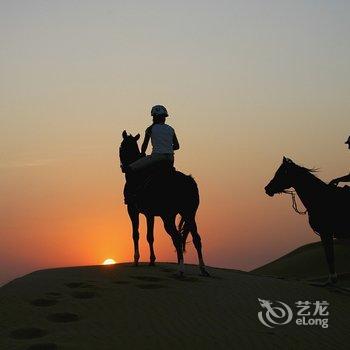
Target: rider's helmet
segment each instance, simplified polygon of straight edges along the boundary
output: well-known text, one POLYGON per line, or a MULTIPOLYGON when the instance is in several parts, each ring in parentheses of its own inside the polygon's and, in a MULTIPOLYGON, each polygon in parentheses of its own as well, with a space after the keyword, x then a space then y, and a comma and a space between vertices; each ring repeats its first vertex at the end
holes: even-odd
POLYGON ((152 107, 151 111, 151 115, 154 117, 159 117, 161 116, 168 117, 168 113, 166 108, 162 105, 156 105, 152 107))
POLYGON ((346 144, 350 145, 350 135, 345 143, 346 144))

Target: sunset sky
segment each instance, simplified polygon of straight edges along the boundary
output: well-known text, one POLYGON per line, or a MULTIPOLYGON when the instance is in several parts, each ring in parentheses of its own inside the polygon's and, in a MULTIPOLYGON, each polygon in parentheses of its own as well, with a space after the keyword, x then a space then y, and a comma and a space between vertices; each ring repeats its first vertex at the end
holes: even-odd
MULTIPOLYGON (((349 172, 350 154, 344 143, 350 132, 350 1, 231 1, 0 1, 0 155, 0 283, 37 269, 62 266, 99 264, 109 257, 121 262, 133 260, 133 249, 130 225, 122 195, 124 179, 119 167, 118 150, 123 130, 142 134, 151 121, 150 110, 153 104, 163 103, 169 110, 169 122, 176 130, 182 148, 176 154, 176 167, 183 172, 192 174, 198 183, 201 195, 198 222, 207 265, 249 270, 274 259, 303 244, 317 240, 304 217, 293 212, 288 196, 267 197, 263 190, 286 154, 301 165, 320 168, 319 176, 326 181, 349 172)), ((158 218, 155 236, 157 261, 176 261, 174 249, 158 218)), ((149 254, 142 218, 141 233, 141 260, 147 261, 149 254)), ((187 263, 197 261, 191 244, 185 257, 187 263)))

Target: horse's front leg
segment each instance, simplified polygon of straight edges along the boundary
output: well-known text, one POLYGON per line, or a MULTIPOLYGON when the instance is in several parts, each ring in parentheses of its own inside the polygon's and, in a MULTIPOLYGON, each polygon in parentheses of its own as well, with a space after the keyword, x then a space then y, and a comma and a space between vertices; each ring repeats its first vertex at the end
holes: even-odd
POLYGON ((139 242, 139 213, 137 209, 132 205, 128 205, 127 207, 129 216, 131 220, 132 224, 132 233, 134 245, 134 265, 136 266, 138 265, 139 257, 140 259, 138 240, 139 242))
POLYGON ((321 236, 321 240, 323 245, 329 269, 329 276, 328 283, 332 284, 337 282, 337 275, 335 271, 334 255, 334 251, 333 240, 332 234, 321 233, 320 236, 321 236))
POLYGON ((155 264, 156 257, 154 251, 153 242, 154 244, 154 216, 152 215, 146 215, 147 223, 147 240, 149 245, 150 251, 150 259, 149 266, 154 266, 155 264))

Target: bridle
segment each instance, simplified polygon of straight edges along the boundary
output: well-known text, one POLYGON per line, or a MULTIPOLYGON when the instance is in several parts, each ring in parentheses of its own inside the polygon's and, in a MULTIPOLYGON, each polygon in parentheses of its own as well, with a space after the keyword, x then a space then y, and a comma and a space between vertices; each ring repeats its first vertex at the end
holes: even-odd
POLYGON ((296 197, 296 192, 292 190, 283 190, 282 193, 285 193, 291 195, 292 199, 292 207, 296 213, 300 214, 301 215, 306 215, 307 213, 307 209, 304 210, 306 211, 300 211, 297 204, 296 197))

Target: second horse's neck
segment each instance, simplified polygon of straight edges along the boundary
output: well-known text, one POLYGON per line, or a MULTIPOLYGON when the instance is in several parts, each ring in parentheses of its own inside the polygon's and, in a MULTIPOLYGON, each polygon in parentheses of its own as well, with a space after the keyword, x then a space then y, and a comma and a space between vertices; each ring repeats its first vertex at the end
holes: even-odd
POLYGON ((321 203, 319 197, 322 191, 326 189, 326 184, 319 179, 311 173, 305 173, 300 176, 296 181, 295 185, 293 186, 303 204, 307 210, 309 212, 318 207, 321 203))

